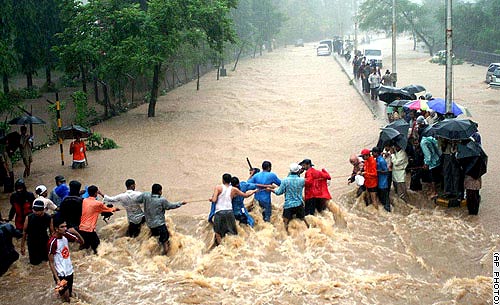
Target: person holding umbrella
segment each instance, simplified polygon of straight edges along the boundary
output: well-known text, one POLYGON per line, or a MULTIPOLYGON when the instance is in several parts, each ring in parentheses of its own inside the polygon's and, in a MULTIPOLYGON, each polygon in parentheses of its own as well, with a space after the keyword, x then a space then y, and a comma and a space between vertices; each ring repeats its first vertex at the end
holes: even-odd
POLYGON ((23 175, 24 178, 30 176, 30 171, 32 161, 33 163, 32 155, 32 151, 33 139, 31 135, 27 133, 27 127, 25 126, 21 126, 20 130, 21 134, 19 146, 21 154, 25 168, 23 175))
POLYGON ((70 152, 69 150, 70 155, 73 155, 73 159, 72 168, 75 169, 79 168, 83 168, 85 167, 87 163, 86 152, 86 146, 84 142, 80 139, 80 135, 76 133, 75 137, 75 141, 73 141, 70 145, 70 152))

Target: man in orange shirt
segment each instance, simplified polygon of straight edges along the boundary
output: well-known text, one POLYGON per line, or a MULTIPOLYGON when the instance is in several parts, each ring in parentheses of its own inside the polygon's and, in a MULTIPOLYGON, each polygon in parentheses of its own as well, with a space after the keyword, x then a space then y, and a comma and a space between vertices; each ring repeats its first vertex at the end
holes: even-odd
POLYGON ((95 254, 97 254, 97 248, 100 243, 99 238, 95 230, 97 221, 99 216, 102 212, 114 212, 120 210, 117 208, 109 208, 105 206, 103 202, 97 200, 96 198, 98 194, 102 195, 95 184, 88 187, 89 197, 83 200, 82 207, 82 213, 80 225, 78 231, 83 238, 85 242, 82 247, 84 249, 92 248, 95 254))
POLYGON ((85 142, 81 140, 79 135, 76 135, 76 139, 70 145, 70 152, 73 156, 73 160, 72 167, 73 169, 80 168, 84 168, 87 162, 86 157, 86 147, 85 142))
POLYGON ((369 149, 363 149, 360 155, 364 161, 364 172, 361 174, 364 176, 365 180, 364 184, 368 192, 369 196, 370 203, 372 203, 378 210, 378 202, 377 191, 378 181, 376 161, 374 157, 369 153, 371 153, 369 149))

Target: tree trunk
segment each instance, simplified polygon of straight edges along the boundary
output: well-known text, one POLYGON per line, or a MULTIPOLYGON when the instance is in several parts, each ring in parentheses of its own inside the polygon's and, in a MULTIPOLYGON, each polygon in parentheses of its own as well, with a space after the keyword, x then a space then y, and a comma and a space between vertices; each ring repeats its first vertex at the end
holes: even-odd
POLYGON ((242 44, 239 50, 235 63, 233 67, 232 71, 235 71, 238 63, 239 59, 244 47, 244 44, 242 44))
POLYGON ((200 66, 198 63, 197 68, 197 91, 199 91, 200 85, 200 66))
POLYGON ((417 45, 417 41, 415 31, 412 31, 413 41, 413 49, 415 52, 417 45))
POLYGON ((157 63, 154 67, 153 81, 151 91, 149 104, 148 111, 148 117, 154 117, 155 115, 155 108, 158 94, 159 84, 159 76, 161 68, 161 64, 157 63))
POLYGON ((147 9, 147 0, 139 0, 139 2, 141 10, 142 10, 146 11, 147 9))
POLYGON ((82 91, 86 93, 87 93, 87 89, 86 80, 87 76, 86 75, 86 71, 84 65, 82 65, 84 64, 80 65, 81 76, 82 84, 82 91))
POLYGON ((258 44, 255 44, 253 55, 253 59, 254 58, 256 57, 256 53, 258 44))
POLYGON ((32 89, 33 87, 33 74, 32 72, 28 72, 26 73, 27 83, 27 89, 32 89))
MULTIPOLYGON (((99 92, 98 81, 97 76, 94 75, 93 80, 94 86, 94 90, 95 102, 98 103, 99 103, 99 92)), ((92 68, 94 72, 96 67, 94 63, 92 63, 92 68)))
POLYGON ((7 74, 5 72, 3 75, 3 90, 5 94, 9 93, 9 79, 7 74))
POLYGON ((53 85, 51 79, 51 69, 50 65, 48 65, 45 67, 46 83, 47 89, 49 89, 49 92, 53 87, 53 85))

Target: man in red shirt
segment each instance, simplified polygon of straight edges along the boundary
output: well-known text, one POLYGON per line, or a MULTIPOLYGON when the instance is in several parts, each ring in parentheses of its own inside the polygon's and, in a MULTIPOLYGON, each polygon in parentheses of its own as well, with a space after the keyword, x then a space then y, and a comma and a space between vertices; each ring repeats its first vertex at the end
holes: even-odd
POLYGON ((376 161, 374 157, 369 153, 371 153, 369 149, 363 149, 360 155, 364 161, 364 170, 362 174, 365 179, 364 184, 368 192, 369 196, 369 200, 378 210, 378 202, 377 191, 378 181, 376 161))
POLYGON ((80 136, 76 135, 76 139, 70 145, 70 152, 73 156, 73 160, 72 167, 73 169, 80 168, 84 168, 86 164, 87 160, 86 159, 86 147, 84 141, 80 140, 80 136))
POLYGON ((99 238, 95 230, 97 221, 100 214, 104 212, 114 212, 120 210, 114 207, 110 208, 105 206, 103 202, 97 200, 96 198, 98 194, 101 194, 98 189, 96 185, 92 185, 88 187, 89 197, 84 199, 82 205, 82 212, 80 224, 78 231, 85 241, 82 247, 84 249, 91 247, 95 254, 97 254, 97 248, 100 243, 99 238))
POLYGON ((328 189, 327 180, 330 180, 331 178, 328 172, 324 168, 320 171, 314 168, 311 159, 305 159, 299 163, 305 171, 305 215, 314 215, 316 210, 319 212, 321 212, 326 209, 326 201, 332 199, 328 189))

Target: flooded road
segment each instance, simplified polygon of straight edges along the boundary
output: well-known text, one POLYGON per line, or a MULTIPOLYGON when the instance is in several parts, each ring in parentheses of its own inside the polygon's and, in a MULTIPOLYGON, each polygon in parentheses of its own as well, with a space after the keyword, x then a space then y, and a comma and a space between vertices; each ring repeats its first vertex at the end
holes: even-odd
MULTIPOLYGON (((74 304, 429 304, 488 304, 491 300, 492 253, 499 250, 498 228, 493 228, 500 210, 493 182, 499 173, 494 150, 500 146, 493 132, 500 130, 491 113, 496 96, 491 90, 484 94, 479 80, 468 86, 457 86, 457 98, 461 89, 480 101, 463 100, 477 119, 490 160, 489 174, 484 179, 483 200, 479 217, 466 216, 464 211, 436 208, 417 194, 411 193, 412 204, 407 205, 395 199, 393 214, 367 207, 361 199, 355 200, 352 185, 347 186, 347 177, 350 173, 349 155, 374 146, 383 120, 374 118, 332 57, 317 57, 312 43, 302 48, 290 48, 277 50, 262 57, 241 62, 237 71, 218 81, 214 73, 206 74, 201 81, 201 90, 197 92, 195 82, 178 88, 159 100, 156 118, 147 119, 147 104, 97 126, 94 130, 118 142, 120 149, 88 153, 90 166, 81 172, 60 166, 57 146, 35 153, 34 174, 29 181, 31 187, 40 182, 52 187, 54 175, 63 174, 68 181, 76 179, 87 185, 96 183, 105 194, 114 195, 124 190, 124 180, 134 177, 138 190, 149 190, 153 183, 161 183, 168 200, 207 201, 192 203, 167 213, 167 221, 172 237, 172 254, 167 257, 160 255, 160 246, 144 227, 137 239, 124 238, 127 225, 124 211, 116 214, 109 225, 99 222, 101 242, 97 256, 74 249, 71 254, 75 269, 74 304), (285 232, 281 217, 283 198, 273 196, 273 216, 270 223, 264 223, 257 208, 251 212, 257 223, 254 229, 238 226, 239 235, 226 238, 221 246, 209 251, 213 232, 206 219, 209 209, 208 199, 223 173, 228 172, 246 181, 248 173, 246 157, 256 166, 269 159, 280 179, 287 175, 289 163, 310 158, 318 169, 326 168, 333 177, 330 188, 333 198, 329 210, 318 216, 308 216, 309 230, 301 222, 291 221, 289 237, 285 232), (475 107, 483 103, 486 108, 475 107)), ((0 280, 1 304, 60 304, 52 291, 53 283, 47 265, 31 267, 24 256, 0 280)), ((407 48, 399 65, 399 84, 414 82, 429 86, 434 96, 441 96, 438 76, 414 75, 416 68, 441 70, 407 48)), ((464 66, 471 77, 485 69, 464 66)), ((7 203, 3 202, 2 212, 7 212, 7 203)))

